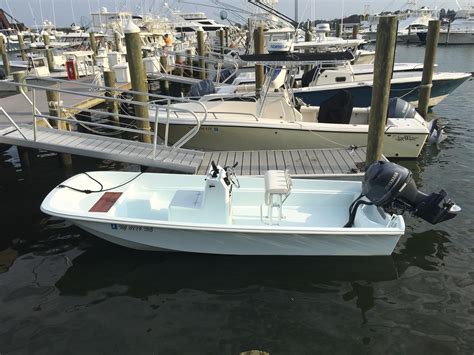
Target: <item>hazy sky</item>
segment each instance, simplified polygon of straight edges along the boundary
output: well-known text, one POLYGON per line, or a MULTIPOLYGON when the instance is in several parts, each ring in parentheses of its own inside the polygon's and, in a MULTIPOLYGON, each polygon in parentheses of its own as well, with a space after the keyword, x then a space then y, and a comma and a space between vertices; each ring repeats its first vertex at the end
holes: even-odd
MULTIPOLYGON (((43 23, 41 19, 55 21, 58 26, 70 25, 74 20, 77 24, 86 23, 91 9, 95 11, 100 7, 107 7, 110 12, 117 9, 130 10, 139 13, 147 13, 164 14, 163 0, 0 0, 0 7, 22 22, 30 26, 43 23)), ((363 14, 365 5, 370 6, 370 12, 378 12, 388 10, 396 10, 404 7, 406 0, 298 0, 300 20, 313 19, 329 19, 340 17, 343 12, 345 16, 356 13, 363 14)), ((216 3, 229 4, 252 11, 256 8, 245 0, 168 0, 169 7, 179 9, 183 11, 205 11, 210 17, 219 18, 220 9, 204 6, 209 5, 216 7, 216 3)), ((456 0, 417 0, 418 6, 424 6, 457 9, 456 0)), ((294 18, 294 0, 280 0, 277 9, 294 18)))

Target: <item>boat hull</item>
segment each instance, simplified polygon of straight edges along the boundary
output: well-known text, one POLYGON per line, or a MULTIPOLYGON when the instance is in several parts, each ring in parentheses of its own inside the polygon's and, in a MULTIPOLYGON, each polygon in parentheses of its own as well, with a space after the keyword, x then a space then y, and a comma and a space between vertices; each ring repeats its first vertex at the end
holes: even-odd
MULTIPOLYGON (((440 32, 439 36, 438 45, 446 45, 444 44, 453 45, 470 45, 474 44, 474 32, 453 31, 448 34, 447 32, 440 32)), ((422 43, 426 43, 427 32, 423 32, 418 34, 419 39, 422 43)))
POLYGON ((133 225, 72 220, 78 226, 96 236, 113 243, 126 247, 139 250, 185 252, 227 255, 282 255, 305 256, 374 256, 391 255, 402 233, 390 235, 382 234, 356 234, 352 235, 332 234, 285 234, 263 233, 228 232, 207 230, 199 231, 191 229, 178 229, 158 227, 152 227, 144 225, 133 225))
MULTIPOLYGON (((238 150, 271 150, 294 149, 325 149, 367 145, 367 132, 345 132, 337 131, 337 123, 333 131, 325 131, 301 129, 285 129, 273 127, 218 125, 206 122, 199 131, 185 146, 185 148, 221 151, 238 150)), ((407 158, 415 158, 419 155, 427 137, 427 133, 393 133, 387 128, 384 139, 383 153, 386 157, 407 158)), ((195 126, 180 124, 171 124, 169 131, 169 142, 174 143, 195 126)), ((159 131, 165 132, 165 126, 160 124, 159 131)))
MULTIPOLYGON (((367 107, 371 105, 372 90, 372 86, 361 81, 358 86, 350 85, 340 85, 336 87, 329 88, 324 85, 300 89, 294 89, 295 96, 303 100, 307 105, 316 106, 321 106, 322 103, 332 97, 341 90, 346 90, 351 94, 354 107, 367 107)), ((449 79, 433 80, 433 84, 429 103, 429 107, 434 107, 447 97, 451 92, 468 79, 468 76, 455 79, 449 79)), ((420 82, 403 82, 401 83, 392 83, 390 89, 390 98, 398 97, 417 106, 419 93, 418 86, 420 82)))

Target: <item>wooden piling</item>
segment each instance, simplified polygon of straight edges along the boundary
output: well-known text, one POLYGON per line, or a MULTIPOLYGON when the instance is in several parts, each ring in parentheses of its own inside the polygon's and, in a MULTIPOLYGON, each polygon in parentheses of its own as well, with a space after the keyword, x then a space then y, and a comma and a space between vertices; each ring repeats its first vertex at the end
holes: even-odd
POLYGON ((114 41, 115 51, 120 52, 121 52, 122 47, 121 44, 121 36, 119 32, 115 31, 114 34, 114 41))
POLYGON ((229 47, 229 28, 227 27, 226 26, 224 30, 225 36, 225 47, 229 47))
MULTIPOLYGON (((254 32, 254 54, 264 54, 264 31, 263 26, 259 26, 254 32)), ((261 89, 263 85, 264 79, 264 65, 255 65, 255 84, 256 98, 260 98, 261 89)))
MULTIPOLYGON (((312 39, 312 30, 311 23, 308 19, 307 24, 307 29, 305 32, 305 42, 310 42, 312 39)), ((306 73, 311 70, 312 66, 310 65, 305 65, 304 68, 304 72, 306 73)), ((305 52, 306 53, 310 53, 310 49, 306 49, 305 52)))
MULTIPOLYGON (((119 112, 118 106, 118 102, 114 100, 106 100, 108 109, 108 112, 112 113, 111 119, 118 127, 120 124, 120 119, 117 115, 119 112)), ((115 72, 111 70, 105 70, 104 75, 105 87, 116 87, 116 79, 115 72)), ((107 90, 105 94, 106 97, 116 97, 116 91, 111 90, 107 90)))
POLYGON ((335 37, 341 37, 342 29, 341 30, 341 25, 342 24, 338 23, 336 25, 336 32, 335 37))
POLYGON ((439 38, 440 20, 430 20, 428 27, 428 31, 426 39, 426 44, 422 79, 419 91, 419 98, 417 111, 426 119, 427 114, 428 112, 430 95, 431 95, 432 80, 435 62, 437 46, 439 38))
MULTIPOLYGON (((26 85, 26 81, 27 73, 26 71, 18 71, 13 73, 13 80, 18 83, 24 84, 26 85)), ((21 93, 21 89, 24 93, 28 92, 28 88, 27 86, 21 86, 23 87, 17 86, 16 88, 16 92, 21 93)))
MULTIPOLYGON (((55 117, 60 117, 60 109, 58 105, 59 96, 58 91, 52 90, 46 90, 46 93, 49 110, 49 115, 55 117)), ((59 153, 59 158, 62 166, 72 166, 72 158, 70 154, 64 153, 59 153)), ((52 126, 60 130, 66 128, 65 122, 58 120, 54 120, 50 119, 49 122, 52 126)))
POLYGON ((19 33, 18 36, 18 40, 20 51, 21 57, 23 61, 25 61, 27 60, 26 49, 24 41, 24 37, 22 33, 19 33))
POLYGON ((219 44, 220 48, 219 48, 222 59, 223 58, 225 50, 225 42, 224 44, 225 38, 225 34, 223 29, 222 28, 218 31, 219 39, 219 44))
POLYGON ((206 79, 206 67, 204 58, 205 54, 204 32, 201 27, 197 32, 198 55, 199 57, 199 78, 202 80, 206 79))
POLYGON ((450 22, 449 20, 448 25, 445 41, 445 46, 447 46, 449 42, 450 33, 451 27, 451 20, 450 22))
POLYGON ((96 41, 95 34, 92 30, 89 34, 89 36, 90 48, 93 53, 92 56, 93 64, 96 65, 96 57, 98 52, 97 51, 97 45, 96 41))
POLYGON ((3 66, 5 73, 5 74, 7 77, 11 74, 11 70, 9 60, 8 53, 5 46, 4 37, 2 36, 0 36, 0 50, 3 62, 3 66))
MULTIPOLYGON (((162 79, 161 81, 160 79, 160 88, 161 94, 169 96, 169 84, 168 80, 166 80, 162 79)), ((161 67, 165 74, 168 74, 168 59, 166 55, 162 55, 161 57, 160 55, 160 61, 161 67)))
POLYGON ((390 86, 393 68, 397 31, 397 16, 382 16, 379 20, 377 31, 373 82, 371 104, 369 120, 368 141, 367 145, 366 164, 367 168, 373 162, 381 159, 382 153, 384 133, 386 126, 388 103, 390 91, 390 86))
MULTIPOLYGON (((127 63, 128 61, 132 90, 143 93, 134 95, 134 101, 145 103, 147 103, 147 84, 144 66, 143 63, 140 33, 140 28, 131 21, 130 21, 125 30, 125 41, 127 52, 127 63)), ((146 120, 137 120, 138 127, 143 130, 149 132, 150 128, 148 106, 146 105, 135 105, 135 115, 146 120)), ((143 133, 140 137, 141 142, 151 143, 151 136, 143 133)))
POLYGON ((23 171, 28 172, 30 171, 31 167, 31 162, 29 153, 29 149, 24 147, 18 146, 17 145, 17 149, 20 161, 21 166, 23 171))
POLYGON ((46 51, 46 57, 49 71, 52 72, 54 71, 54 58, 52 50, 50 47, 50 39, 48 34, 44 34, 43 37, 43 41, 46 51))
POLYGON ((188 76, 191 78, 193 78, 194 73, 193 72, 193 50, 191 49, 187 49, 186 52, 186 63, 188 76))
POLYGON ((355 24, 357 25, 353 25, 352 30, 352 39, 357 39, 358 37, 359 29, 359 25, 355 24))

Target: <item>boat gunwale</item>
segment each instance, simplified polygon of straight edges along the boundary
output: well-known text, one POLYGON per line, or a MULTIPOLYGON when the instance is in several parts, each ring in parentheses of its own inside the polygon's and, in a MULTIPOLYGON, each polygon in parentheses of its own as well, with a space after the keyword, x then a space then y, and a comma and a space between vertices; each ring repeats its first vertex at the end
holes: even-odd
POLYGON ((41 206, 41 211, 47 214, 74 221, 75 220, 106 224, 129 225, 168 229, 189 230, 215 232, 273 234, 293 234, 316 235, 322 235, 326 234, 333 235, 378 235, 382 234, 387 235, 400 235, 404 234, 405 228, 404 218, 400 215, 396 215, 392 220, 398 219, 400 227, 360 228, 328 227, 323 228, 303 227, 284 227, 277 225, 252 226, 252 228, 244 228, 240 225, 237 226, 231 225, 224 227, 220 224, 198 224, 194 223, 161 221, 150 222, 146 220, 135 218, 121 218, 120 220, 104 217, 92 217, 81 215, 75 215, 65 214, 50 210, 44 205, 46 198, 41 206))

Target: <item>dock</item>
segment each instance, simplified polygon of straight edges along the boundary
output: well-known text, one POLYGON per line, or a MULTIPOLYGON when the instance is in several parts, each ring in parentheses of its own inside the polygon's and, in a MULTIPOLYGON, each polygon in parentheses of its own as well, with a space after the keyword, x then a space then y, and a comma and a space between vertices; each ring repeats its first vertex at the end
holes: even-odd
MULTIPOLYGON (((73 114, 85 109, 90 109, 106 101, 105 98, 97 97, 87 97, 83 95, 93 93, 98 96, 103 96, 103 92, 98 91, 80 84, 92 84, 95 78, 90 75, 77 80, 65 81, 60 82, 38 79, 37 82, 29 82, 29 84, 41 86, 45 88, 36 91, 35 104, 37 109, 43 113, 49 111, 45 90, 49 87, 73 92, 76 94, 68 93, 61 93, 60 98, 64 106, 73 107, 75 109, 69 109, 73 114)), ((22 94, 18 93, 7 97, 0 98, 0 105, 13 119, 17 123, 32 123, 32 107, 22 94)), ((32 102, 32 92, 31 88, 26 94, 32 102)), ((127 89, 130 84, 123 84, 117 89, 127 89)), ((5 125, 4 122, 0 122, 0 127, 5 125)))
MULTIPOLYGON (((34 105, 28 102, 24 96, 20 94, 0 99, 0 143, 28 148, 45 150, 70 155, 80 155, 100 159, 104 159, 140 165, 144 167, 181 173, 206 175, 213 160, 222 166, 232 166, 237 163, 235 170, 239 176, 263 176, 267 170, 288 170, 293 177, 357 177, 363 174, 366 157, 366 148, 271 150, 245 151, 202 151, 182 148, 197 132, 199 125, 173 146, 167 145, 151 130, 118 126, 114 124, 82 121, 82 124, 136 134, 148 134, 147 140, 136 141, 92 133, 88 131, 80 132, 73 129, 77 122, 72 116, 80 111, 94 113, 105 113, 93 108, 106 100, 104 94, 107 88, 90 85, 91 78, 84 78, 79 81, 47 81, 51 86, 45 87, 28 85, 30 91, 27 95, 33 101, 32 89, 35 89, 34 105), (51 116, 44 89, 58 92, 58 107, 64 113, 59 117, 51 116), (71 126, 69 130, 34 124, 39 119, 67 121, 71 126)), ((117 117, 146 120, 147 119, 118 113, 117 117)), ((146 94, 152 99, 171 100, 165 96, 146 94)), ((148 107, 148 100, 142 103, 134 100, 133 104, 148 107)), ((118 102, 130 102, 123 98, 112 98, 118 102)), ((136 92, 124 90, 118 87, 118 91, 136 94, 136 92)))
POLYGON ((235 170, 238 175, 262 176, 266 170, 276 169, 281 170, 288 169, 291 175, 297 177, 333 177, 362 176, 366 152, 364 148, 359 148, 354 150, 340 149, 310 149, 288 150, 252 151, 221 151, 205 152, 180 148, 175 148, 159 145, 155 148, 153 144, 72 131, 58 130, 53 128, 37 127, 35 136, 34 125, 22 124, 18 126, 21 132, 12 125, 0 130, 0 143, 76 155, 81 155, 99 159, 106 159, 184 173, 204 175, 208 172, 211 160, 223 166, 238 164, 235 170))

